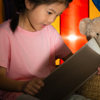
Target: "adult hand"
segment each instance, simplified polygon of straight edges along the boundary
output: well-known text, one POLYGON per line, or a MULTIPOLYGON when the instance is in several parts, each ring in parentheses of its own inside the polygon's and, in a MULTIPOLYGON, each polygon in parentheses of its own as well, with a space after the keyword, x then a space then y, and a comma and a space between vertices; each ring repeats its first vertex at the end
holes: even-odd
POLYGON ((43 81, 40 79, 33 79, 30 81, 26 82, 22 88, 22 90, 23 92, 34 96, 35 94, 39 93, 39 92, 44 85, 43 81))

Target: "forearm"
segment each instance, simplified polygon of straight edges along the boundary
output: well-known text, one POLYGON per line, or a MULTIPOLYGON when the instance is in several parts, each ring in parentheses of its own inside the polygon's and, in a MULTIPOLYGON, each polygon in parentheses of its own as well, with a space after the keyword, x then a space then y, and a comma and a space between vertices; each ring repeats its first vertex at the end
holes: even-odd
POLYGON ((1 75, 0 78, 0 90, 12 92, 24 92, 22 90, 23 86, 28 82, 24 81, 18 81, 10 79, 5 76, 1 75))
POLYGON ((44 85, 43 81, 41 80, 43 79, 33 79, 29 81, 21 81, 13 80, 9 78, 6 77, 6 71, 7 69, 3 67, 0 67, 0 90, 11 92, 19 92, 28 93, 26 94, 34 95, 40 91, 38 90, 42 90, 41 89, 44 85))
POLYGON ((74 54, 72 52, 64 58, 63 57, 63 61, 65 61, 74 54))

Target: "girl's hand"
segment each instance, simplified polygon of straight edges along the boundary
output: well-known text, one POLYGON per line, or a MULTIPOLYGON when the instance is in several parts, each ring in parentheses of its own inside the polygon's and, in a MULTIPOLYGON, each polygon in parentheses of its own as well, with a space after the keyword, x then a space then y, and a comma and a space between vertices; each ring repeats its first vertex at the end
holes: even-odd
POLYGON ((98 67, 98 73, 97 73, 99 76, 100 72, 100 67, 98 67))
POLYGON ((25 83, 22 89, 23 92, 34 96, 35 94, 39 93, 39 92, 44 85, 43 81, 40 79, 34 79, 25 83))

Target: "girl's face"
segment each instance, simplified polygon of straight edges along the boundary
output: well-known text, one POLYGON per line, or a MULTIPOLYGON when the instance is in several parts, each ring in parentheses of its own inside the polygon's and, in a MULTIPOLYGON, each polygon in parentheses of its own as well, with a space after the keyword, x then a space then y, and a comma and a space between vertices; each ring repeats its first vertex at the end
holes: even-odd
POLYGON ((22 28, 23 28, 29 31, 38 31, 42 29, 48 25, 54 22, 57 16, 61 14, 66 7, 65 4, 62 4, 54 3, 50 5, 44 5, 46 4, 42 5, 37 6, 34 10, 33 7, 33 5, 31 4, 26 4, 27 11, 26 12, 26 16, 24 20, 23 21, 21 20, 19 21, 23 23, 24 24, 20 24, 22 28))

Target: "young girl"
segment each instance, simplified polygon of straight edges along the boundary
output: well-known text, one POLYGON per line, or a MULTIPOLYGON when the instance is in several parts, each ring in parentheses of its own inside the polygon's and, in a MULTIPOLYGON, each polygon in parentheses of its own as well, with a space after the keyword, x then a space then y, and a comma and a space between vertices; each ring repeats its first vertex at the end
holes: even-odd
POLYGON ((60 58, 62 58, 64 61, 73 54, 71 52, 68 48, 64 43, 62 39, 55 29, 50 25, 56 18, 58 16, 63 12, 72 0, 14 0, 16 8, 17 8, 15 16, 10 20, 6 21, 2 24, 0 26, 0 91, 0 96, 1 100, 39 100, 33 96, 38 93, 42 88, 44 84, 42 80, 50 74, 55 68, 55 59, 60 58))

